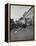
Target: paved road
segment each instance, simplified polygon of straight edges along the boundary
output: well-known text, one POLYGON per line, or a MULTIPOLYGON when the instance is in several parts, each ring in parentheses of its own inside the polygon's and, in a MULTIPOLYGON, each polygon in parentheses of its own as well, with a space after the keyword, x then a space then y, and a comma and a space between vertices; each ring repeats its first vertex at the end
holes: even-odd
POLYGON ((33 38, 33 31, 32 26, 28 26, 25 28, 20 28, 11 30, 11 40, 32 40, 33 38))

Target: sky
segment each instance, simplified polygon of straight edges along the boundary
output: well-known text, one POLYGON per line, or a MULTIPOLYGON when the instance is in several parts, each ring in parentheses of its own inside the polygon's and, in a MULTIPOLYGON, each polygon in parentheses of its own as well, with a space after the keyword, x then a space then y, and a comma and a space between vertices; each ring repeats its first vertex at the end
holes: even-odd
POLYGON ((11 8, 11 19, 14 19, 15 22, 17 20, 21 17, 23 17, 23 13, 24 15, 25 11, 27 11, 32 7, 30 6, 16 6, 12 5, 11 8))

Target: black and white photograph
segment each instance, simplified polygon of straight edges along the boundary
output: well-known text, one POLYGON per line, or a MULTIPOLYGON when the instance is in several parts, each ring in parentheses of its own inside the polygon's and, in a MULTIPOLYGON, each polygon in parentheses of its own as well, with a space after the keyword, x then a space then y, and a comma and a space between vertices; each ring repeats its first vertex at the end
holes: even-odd
POLYGON ((11 11, 10 24, 10 40, 13 41, 24 41, 22 40, 26 41, 30 40, 28 41, 33 40, 34 40, 34 33, 33 29, 34 21, 34 6, 30 5, 29 6, 27 5, 22 6, 20 5, 11 5, 11 11))

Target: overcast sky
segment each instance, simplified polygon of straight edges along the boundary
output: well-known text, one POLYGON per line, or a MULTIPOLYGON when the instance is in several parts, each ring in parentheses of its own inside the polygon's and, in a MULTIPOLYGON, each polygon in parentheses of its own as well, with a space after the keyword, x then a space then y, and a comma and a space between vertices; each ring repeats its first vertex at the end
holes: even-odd
POLYGON ((23 16, 24 12, 29 10, 31 7, 32 6, 11 6, 11 20, 13 17, 14 21, 15 21, 19 19, 19 18, 23 16))

